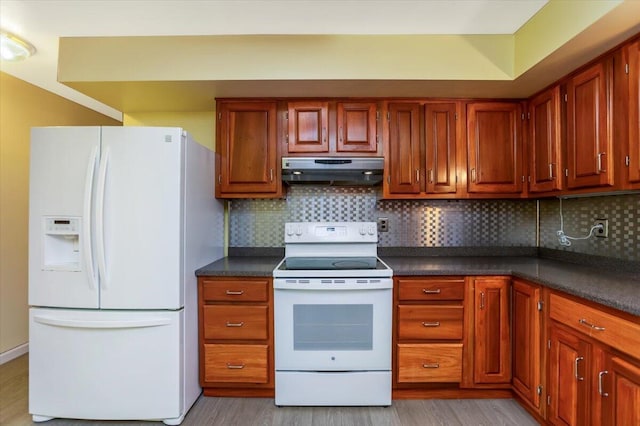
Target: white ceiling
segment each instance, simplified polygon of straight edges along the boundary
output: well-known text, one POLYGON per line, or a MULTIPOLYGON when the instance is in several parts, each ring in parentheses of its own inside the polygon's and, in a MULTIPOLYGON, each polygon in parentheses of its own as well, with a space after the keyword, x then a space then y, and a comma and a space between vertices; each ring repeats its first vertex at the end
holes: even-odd
POLYGON ((57 82, 58 37, 90 36, 222 35, 233 34, 513 34, 546 4, 547 0, 236 0, 0 0, 0 27, 21 36, 36 46, 37 54, 28 60, 17 63, 0 62, 0 70, 21 79, 113 117, 121 120, 122 113, 57 82))

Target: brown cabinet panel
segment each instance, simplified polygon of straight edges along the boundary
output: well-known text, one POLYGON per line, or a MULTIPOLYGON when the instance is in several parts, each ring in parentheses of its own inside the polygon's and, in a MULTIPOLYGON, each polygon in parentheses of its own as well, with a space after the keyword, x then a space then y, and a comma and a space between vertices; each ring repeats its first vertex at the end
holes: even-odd
POLYGON ((288 132, 287 136, 288 146, 288 152, 293 153, 329 153, 328 128, 328 102, 310 101, 302 101, 288 103, 288 132))
POLYGON ((435 343, 431 344, 397 344, 398 372, 397 379, 399 383, 441 382, 460 382, 462 374, 462 343, 435 343))
POLYGON ((625 157, 625 162, 628 169, 628 180, 632 185, 633 188, 640 188, 640 41, 636 41, 627 47, 627 55, 629 67, 628 77, 629 81, 628 89, 629 97, 628 143, 627 153, 625 157))
POLYGON ((398 339, 427 339, 460 340, 463 338, 463 305, 398 305, 398 339))
POLYGON ((513 357, 512 362, 513 386, 534 408, 540 409, 540 396, 537 389, 542 383, 541 350, 541 326, 542 314, 538 307, 540 299, 540 287, 520 280, 513 280, 512 287, 512 345, 513 357))
POLYGON ((376 115, 377 107, 375 102, 337 102, 337 152, 357 152, 378 153, 377 134, 377 122, 376 115))
POLYGON ((509 298, 510 279, 499 277, 483 277, 474 279, 474 326, 475 330, 474 363, 474 383, 478 384, 497 383, 509 383, 511 379, 511 356, 509 298))
POLYGON ((267 306, 207 305, 203 307, 204 316, 203 320, 204 334, 204 339, 231 339, 242 340, 246 339, 265 340, 268 338, 267 328, 268 322, 268 310, 267 306))
POLYGON ((202 289, 204 301, 241 302, 266 302, 268 299, 268 280, 227 280, 223 279, 211 280, 203 279, 203 285, 202 289))
POLYGON ((456 168, 457 122, 457 103, 432 104, 428 103, 425 106, 425 135, 426 157, 426 193, 455 193, 457 189, 456 168))
POLYGON ((204 363, 205 367, 204 378, 206 382, 231 383, 253 383, 262 384, 267 383, 269 378, 268 369, 269 365, 268 360, 268 345, 244 345, 222 344, 204 344, 204 363))
POLYGON ((560 88, 557 86, 534 97, 529 103, 529 117, 530 157, 529 162, 530 176, 529 191, 534 192, 545 192, 561 190, 563 180, 561 146, 561 119, 560 88))
POLYGON ((549 383, 549 389, 548 393, 550 405, 547 419, 554 425, 586 425, 589 421, 589 391, 591 384, 591 374, 592 366, 591 345, 582 339, 575 333, 554 324, 550 330, 549 383))
POLYGON ((219 102, 218 107, 217 167, 216 190, 216 196, 223 198, 246 197, 250 194, 270 194, 275 197, 281 192, 281 184, 277 167, 276 110, 276 102, 219 102))
POLYGON ((418 194, 421 190, 420 177, 421 173, 420 134, 420 105, 416 103, 389 103, 388 108, 389 120, 388 157, 386 161, 387 179, 385 183, 390 194, 418 194))
POLYGON ((467 105, 468 178, 467 185, 468 192, 491 193, 520 193, 522 189, 522 149, 521 126, 521 108, 519 103, 495 102, 474 102, 467 105))
POLYGON ((449 300, 462 300, 464 297, 464 279, 460 278, 442 278, 429 278, 409 279, 401 278, 397 280, 399 288, 398 293, 399 300, 408 301, 426 301, 449 300))
POLYGON ((606 370, 602 371, 598 373, 598 395, 602 398, 603 404, 603 416, 601 424, 606 425, 640 425, 640 365, 636 362, 631 362, 616 356, 609 355, 607 359, 606 370))
POLYGON ((567 185, 568 189, 613 185, 613 156, 611 116, 611 99, 610 76, 612 72, 612 59, 597 63, 569 80, 566 86, 567 98, 567 185))

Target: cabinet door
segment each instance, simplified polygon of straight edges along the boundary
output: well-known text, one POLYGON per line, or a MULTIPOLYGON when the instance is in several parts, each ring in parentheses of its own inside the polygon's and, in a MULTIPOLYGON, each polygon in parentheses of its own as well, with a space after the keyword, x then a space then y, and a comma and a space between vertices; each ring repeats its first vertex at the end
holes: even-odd
POLYGON ((611 60, 596 64, 570 79, 567 84, 567 188, 576 188, 605 186, 613 184, 613 166, 612 129, 610 123, 611 106, 610 79, 612 64, 611 60))
POLYGON ((474 383, 481 384, 509 383, 511 379, 511 355, 510 332, 509 295, 510 279, 501 277, 475 278, 474 285, 474 299, 475 304, 474 317, 475 344, 474 351, 474 383))
POLYGON ((389 133, 387 167, 387 179, 386 183, 389 193, 406 194, 416 194, 420 192, 420 122, 420 105, 416 103, 392 103, 388 105, 389 133))
POLYGON ((561 138, 561 127, 560 88, 557 86, 536 96, 530 101, 529 108, 530 162, 530 178, 529 191, 534 192, 548 192, 562 189, 561 138))
POLYGON ((519 103, 493 102, 468 103, 467 112, 468 175, 468 193, 520 193, 522 189, 522 155, 521 126, 521 109, 519 103))
POLYGON ((276 144, 276 102, 231 102, 218 104, 218 115, 219 119, 217 151, 219 155, 218 176, 216 190, 216 197, 227 197, 266 194, 278 196, 281 190, 281 184, 278 174, 276 144))
POLYGON ((640 41, 636 41, 627 48, 627 54, 629 66, 629 112, 628 129, 629 133, 628 142, 628 153, 625 162, 628 167, 628 179, 635 189, 640 187, 640 41))
POLYGON ((377 108, 375 102, 337 102, 337 146, 336 148, 338 152, 357 152, 378 153, 377 134, 377 125, 376 114, 377 108))
POLYGON ((426 193, 456 193, 456 155, 457 133, 457 103, 444 103, 442 104, 425 104, 425 134, 426 156, 426 193))
POLYGON ((603 417, 601 425, 636 425, 640 424, 640 365, 609 354, 607 357, 607 369, 598 373, 598 390, 599 396, 603 398, 603 417))
POLYGON ((554 425, 587 425, 589 420, 588 402, 591 379, 591 345, 583 340, 575 333, 552 324, 550 332, 549 381, 548 393, 550 401, 548 420, 554 425))
POLYGON ((328 102, 317 102, 305 101, 303 102, 292 102, 288 104, 288 133, 287 137, 289 153, 329 153, 328 130, 328 102))

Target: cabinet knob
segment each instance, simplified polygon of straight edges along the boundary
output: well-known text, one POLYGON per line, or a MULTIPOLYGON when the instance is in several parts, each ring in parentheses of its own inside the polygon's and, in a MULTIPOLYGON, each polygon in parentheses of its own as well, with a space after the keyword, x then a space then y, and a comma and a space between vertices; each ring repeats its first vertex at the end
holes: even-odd
POLYGON ((601 370, 598 374, 598 393, 603 397, 607 397, 610 395, 606 392, 603 392, 603 383, 602 379, 605 374, 608 374, 608 371, 606 370, 602 371, 601 370))
POLYGON ((426 294, 439 294, 441 293, 441 289, 437 288, 439 289, 422 289, 423 293, 426 294))
POLYGON ((605 173, 607 169, 603 169, 602 166, 602 158, 605 154, 606 156, 606 152, 599 152, 597 155, 597 163, 598 173, 605 173))
POLYGON ((234 364, 226 363, 227 369, 243 369, 245 366, 245 364, 234 364))
POLYGON ((438 321, 434 322, 422 322, 422 325, 425 327, 438 327, 440 326, 440 322, 438 321))
POLYGON ((227 321, 226 323, 226 327, 242 327, 244 324, 244 322, 232 323, 227 321))
POLYGON ((244 291, 240 290, 241 291, 226 290, 225 293, 227 295, 243 295, 244 291))
POLYGON ((584 360, 584 357, 580 356, 578 357, 576 357, 574 361, 574 377, 579 381, 583 381, 584 379, 584 377, 578 375, 578 365, 580 361, 584 360))
POLYGON ((439 363, 433 363, 431 364, 422 364, 423 368, 431 368, 429 369, 439 368, 439 363))

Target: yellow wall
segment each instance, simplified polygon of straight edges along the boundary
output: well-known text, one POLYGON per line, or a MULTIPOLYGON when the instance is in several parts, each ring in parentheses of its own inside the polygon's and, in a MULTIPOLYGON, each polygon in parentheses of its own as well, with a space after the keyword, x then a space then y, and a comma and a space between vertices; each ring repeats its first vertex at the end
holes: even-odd
POLYGON ((27 300, 28 278, 28 196, 29 174, 29 149, 30 127, 35 126, 68 125, 121 125, 120 122, 93 111, 4 73, 0 72, 0 354, 28 342, 28 307, 27 300))
POLYGON ((197 142, 214 150, 215 134, 215 105, 212 100, 211 111, 195 112, 154 112, 144 113, 144 112, 124 114, 123 123, 126 126, 152 126, 175 127, 180 127, 189 132, 197 142))

